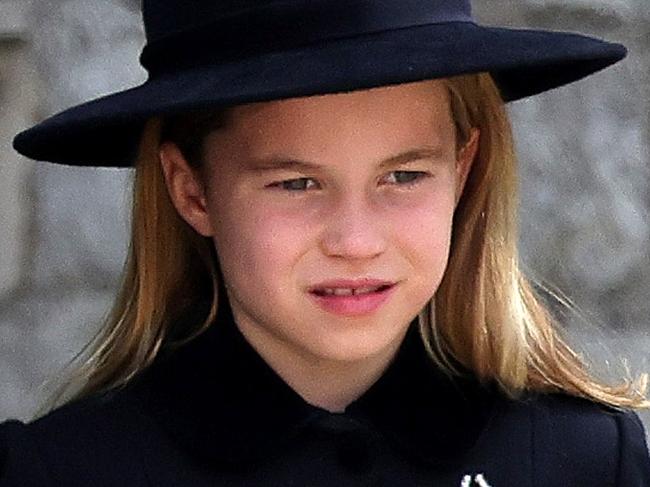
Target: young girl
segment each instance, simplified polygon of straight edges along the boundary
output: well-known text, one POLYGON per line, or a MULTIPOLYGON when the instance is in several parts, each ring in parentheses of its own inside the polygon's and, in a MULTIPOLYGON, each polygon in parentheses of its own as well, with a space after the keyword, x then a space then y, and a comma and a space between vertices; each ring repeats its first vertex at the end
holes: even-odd
POLYGON ((519 269, 516 247, 516 163, 504 103, 566 84, 613 64, 626 54, 622 46, 574 34, 480 27, 473 21, 468 1, 448 0, 236 2, 144 0, 144 18, 148 41, 141 59, 151 76, 144 85, 72 108, 17 136, 14 146, 26 156, 59 163, 135 167, 132 240, 124 280, 111 317, 89 348, 64 401, 32 424, 12 420, 0 425, 0 486, 252 486, 626 486, 650 486, 650 464, 643 427, 630 408, 647 406, 644 378, 615 387, 598 382, 560 336, 551 314, 519 269))

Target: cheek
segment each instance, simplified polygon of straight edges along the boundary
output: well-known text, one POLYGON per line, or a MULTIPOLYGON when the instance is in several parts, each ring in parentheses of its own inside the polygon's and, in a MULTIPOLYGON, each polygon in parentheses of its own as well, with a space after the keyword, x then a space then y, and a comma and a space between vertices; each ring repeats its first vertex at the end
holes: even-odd
POLYGON ((397 247, 403 255, 409 260, 412 278, 417 280, 430 291, 434 292, 442 277, 446 268, 449 254, 455 205, 454 187, 450 184, 441 184, 429 191, 419 195, 412 203, 396 209, 390 220, 393 224, 392 231, 397 247))
POLYGON ((214 244, 220 259, 222 271, 226 280, 238 287, 265 292, 275 289, 279 283, 278 277, 289 272, 299 253, 306 235, 304 221, 302 225, 294 218, 272 211, 265 205, 256 204, 249 199, 237 205, 237 198, 232 198, 233 204, 226 204, 211 212, 214 229, 214 244))

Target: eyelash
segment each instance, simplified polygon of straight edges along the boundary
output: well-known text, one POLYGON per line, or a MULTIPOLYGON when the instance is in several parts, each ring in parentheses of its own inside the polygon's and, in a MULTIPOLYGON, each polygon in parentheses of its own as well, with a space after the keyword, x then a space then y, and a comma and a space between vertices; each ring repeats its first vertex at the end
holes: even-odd
MULTIPOLYGON (((431 174, 427 172, 417 171, 394 171, 390 174, 401 174, 416 175, 417 178, 402 184, 396 184, 407 189, 420 183, 426 178, 431 176, 431 174)), ((307 189, 288 189, 285 185, 296 182, 314 180, 313 178, 308 178, 299 178, 281 181, 269 185, 268 187, 295 193, 299 193, 307 191, 307 189)))

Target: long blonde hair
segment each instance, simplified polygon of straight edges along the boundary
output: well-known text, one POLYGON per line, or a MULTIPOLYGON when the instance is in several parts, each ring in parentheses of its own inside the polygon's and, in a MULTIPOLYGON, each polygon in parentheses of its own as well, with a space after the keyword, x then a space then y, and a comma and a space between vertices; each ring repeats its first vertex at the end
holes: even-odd
MULTIPOLYGON (((449 265, 436 295, 418 315, 421 334, 432 359, 449 374, 459 374, 456 364, 460 364, 485 381, 494 380, 506 395, 517 397, 524 391, 559 391, 616 407, 646 407, 647 374, 611 387, 591 376, 586 365, 561 336, 559 327, 520 269, 517 248, 517 169, 510 124, 503 101, 491 76, 486 73, 446 78, 460 148, 469 138, 472 127, 480 130, 479 149, 455 215, 449 265)), ((71 362, 79 361, 72 375, 42 412, 65 402, 124 386, 136 375, 150 365, 161 351, 181 346, 202 333, 214 320, 218 308, 220 272, 212 241, 200 236, 181 219, 170 200, 159 160, 159 148, 165 132, 162 119, 151 119, 144 129, 137 158, 133 192, 132 237, 122 285, 110 315, 97 335, 71 362), (175 318, 184 309, 206 299, 213 304, 192 330, 174 330, 175 318)), ((185 150, 191 162, 200 159, 201 134, 195 136, 185 150)), ((213 110, 210 129, 218 129, 225 119, 226 111, 213 110)), ((190 116, 192 122, 179 125, 187 134, 201 124, 190 116)))

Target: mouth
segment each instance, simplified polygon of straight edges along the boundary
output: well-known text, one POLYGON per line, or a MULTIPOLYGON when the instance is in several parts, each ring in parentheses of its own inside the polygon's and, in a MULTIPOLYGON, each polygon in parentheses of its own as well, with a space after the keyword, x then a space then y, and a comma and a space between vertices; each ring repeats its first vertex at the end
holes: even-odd
POLYGON ((310 294, 316 305, 328 313, 345 317, 359 317, 372 315, 388 302, 394 294, 398 283, 388 283, 373 286, 353 287, 317 288, 310 291, 310 294))
POLYGON ((321 288, 312 290, 311 293, 317 296, 326 297, 345 297, 375 294, 380 294, 385 292, 394 287, 394 284, 385 284, 385 285, 361 287, 355 288, 321 288))

